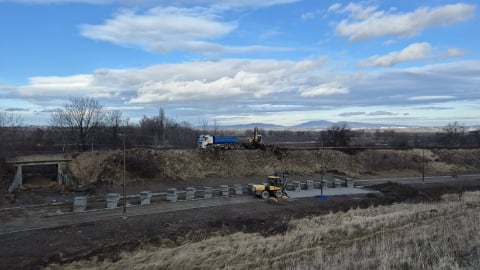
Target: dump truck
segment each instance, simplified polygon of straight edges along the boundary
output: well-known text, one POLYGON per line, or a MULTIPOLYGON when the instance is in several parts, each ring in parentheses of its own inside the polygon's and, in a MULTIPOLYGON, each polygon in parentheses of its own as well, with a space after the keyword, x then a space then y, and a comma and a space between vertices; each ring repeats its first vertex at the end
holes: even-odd
POLYGON ((198 148, 205 149, 210 147, 215 148, 230 149, 234 149, 236 146, 238 142, 238 138, 236 137, 223 137, 212 135, 200 135, 197 144, 198 144, 198 148))
POLYGON ((222 149, 235 149, 239 148, 252 149, 265 148, 263 141, 262 135, 260 135, 258 127, 255 127, 252 135, 247 139, 240 139, 237 137, 225 137, 214 135, 200 135, 198 139, 197 144, 198 148, 203 149, 211 148, 222 149))

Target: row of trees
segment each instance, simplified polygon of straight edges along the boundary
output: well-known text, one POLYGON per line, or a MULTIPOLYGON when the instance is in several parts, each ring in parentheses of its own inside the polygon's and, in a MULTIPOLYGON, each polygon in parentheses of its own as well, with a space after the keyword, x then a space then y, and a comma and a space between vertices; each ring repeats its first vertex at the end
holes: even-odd
MULTIPOLYGON (((15 151, 28 152, 36 152, 45 150, 54 151, 82 151, 102 149, 117 149, 122 147, 124 137, 127 147, 186 148, 194 148, 199 134, 204 133, 217 134, 229 136, 250 136, 251 130, 239 133, 235 131, 223 131, 216 121, 212 128, 205 120, 201 130, 192 127, 189 123, 176 121, 165 116, 164 110, 160 108, 157 115, 149 117, 145 116, 137 123, 130 123, 128 118, 123 115, 121 111, 108 111, 96 100, 92 98, 72 97, 63 107, 52 112, 50 126, 46 128, 29 128, 22 125, 21 117, 13 114, 0 113, 0 161, 7 154, 15 151)), ((312 142, 326 147, 363 146, 408 147, 431 147, 435 146, 458 147, 480 147, 480 136, 479 131, 467 132, 464 126, 455 121, 444 127, 443 132, 423 133, 416 133, 398 132, 391 130, 383 130, 374 132, 350 129, 346 124, 334 125, 326 130, 318 131, 260 130, 267 144, 276 144, 280 142, 292 142, 297 143, 312 142)))
POLYGON ((166 117, 164 111, 161 107, 157 116, 149 117, 145 116, 140 120, 138 124, 129 124, 129 118, 123 116, 122 112, 116 110, 110 111, 105 110, 99 102, 93 98, 73 97, 60 109, 55 110, 52 114, 51 125, 61 137, 64 151, 68 148, 74 145, 78 151, 84 151, 96 148, 117 148, 122 144, 123 136, 125 136, 126 144, 130 146, 145 147, 174 147, 179 148, 194 147, 198 133, 186 122, 178 123, 174 120, 166 117))

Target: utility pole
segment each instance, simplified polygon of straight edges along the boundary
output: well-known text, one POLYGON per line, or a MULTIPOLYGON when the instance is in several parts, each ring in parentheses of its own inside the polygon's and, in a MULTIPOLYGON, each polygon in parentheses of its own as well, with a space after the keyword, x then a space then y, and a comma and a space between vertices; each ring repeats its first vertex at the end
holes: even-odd
POLYGON ((324 165, 324 148, 323 139, 322 137, 321 142, 320 162, 321 168, 320 185, 321 191, 321 195, 323 195, 323 183, 324 165))
POLYGON ((126 211, 126 159, 125 142, 125 132, 123 135, 123 202, 123 212, 125 215, 126 211))
POLYGON ((422 151, 422 184, 426 183, 425 182, 425 165, 424 150, 425 149, 423 146, 422 151))

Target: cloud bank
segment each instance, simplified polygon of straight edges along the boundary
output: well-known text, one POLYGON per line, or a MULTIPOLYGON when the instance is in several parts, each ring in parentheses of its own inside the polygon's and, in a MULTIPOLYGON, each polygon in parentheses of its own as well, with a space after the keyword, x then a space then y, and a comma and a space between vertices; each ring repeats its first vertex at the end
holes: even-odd
POLYGON ((475 13, 476 7, 472 5, 460 3, 442 6, 433 8, 429 7, 421 7, 411 12, 401 13, 394 10, 378 10, 378 6, 364 6, 360 4, 351 3, 343 8, 339 3, 330 6, 329 11, 336 13, 347 13, 349 17, 339 22, 336 26, 336 33, 342 36, 348 37, 351 42, 361 41, 386 36, 394 36, 400 38, 411 37, 418 34, 428 28, 447 25, 462 22, 472 18, 475 13))

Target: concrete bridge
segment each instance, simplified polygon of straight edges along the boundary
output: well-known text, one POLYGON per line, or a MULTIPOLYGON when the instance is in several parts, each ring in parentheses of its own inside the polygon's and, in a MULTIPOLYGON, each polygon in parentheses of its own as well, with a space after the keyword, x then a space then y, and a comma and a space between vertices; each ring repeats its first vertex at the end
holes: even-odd
POLYGON ((14 167, 16 171, 14 179, 9 187, 8 191, 11 192, 18 188, 23 186, 23 168, 28 166, 51 165, 56 165, 57 169, 57 176, 56 178, 58 183, 64 183, 68 180, 66 170, 68 162, 72 160, 72 154, 60 153, 62 154, 51 154, 33 155, 17 156, 6 160, 6 164, 10 167, 14 167))

